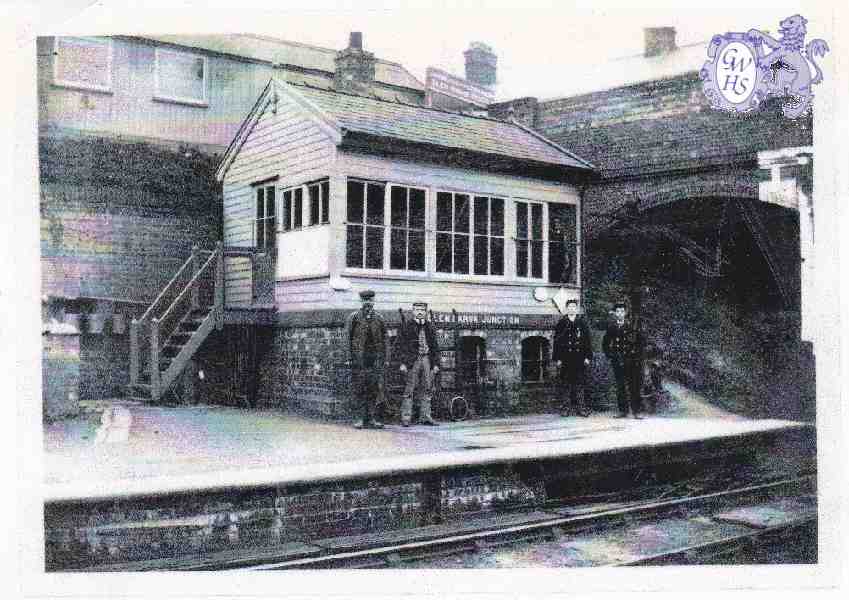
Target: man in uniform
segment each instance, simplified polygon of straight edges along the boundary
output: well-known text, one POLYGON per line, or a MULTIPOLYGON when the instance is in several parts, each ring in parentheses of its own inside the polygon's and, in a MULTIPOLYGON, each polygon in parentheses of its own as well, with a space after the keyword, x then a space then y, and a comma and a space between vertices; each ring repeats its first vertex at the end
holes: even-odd
POLYGON ((630 396, 630 408, 634 418, 640 419, 642 410, 641 394, 642 374, 642 357, 644 342, 638 324, 626 319, 626 309, 625 304, 620 302, 615 305, 614 310, 615 321, 608 326, 603 341, 603 351, 610 361, 613 369, 617 387, 617 397, 619 413, 618 418, 628 417, 629 405, 626 395, 630 396))
POLYGON ((427 304, 423 302, 417 302, 413 305, 413 319, 402 323, 399 333, 398 344, 401 373, 407 377, 401 408, 401 420, 404 427, 409 426, 412 418, 413 395, 420 384, 423 389, 419 413, 419 424, 435 426, 439 424, 431 417, 431 406, 433 378, 439 371, 439 350, 434 330, 430 322, 426 320, 427 304))
POLYGON ((554 336, 554 357, 560 370, 560 380, 564 396, 561 416, 568 416, 570 409, 583 417, 589 416, 589 411, 586 406, 585 397, 585 376, 586 368, 591 362, 592 354, 589 329, 584 320, 578 317, 578 302, 573 299, 566 303, 566 314, 557 324, 554 336), (568 388, 569 404, 566 404, 566 388, 568 388))
POLYGON ((385 323, 374 311, 373 300, 375 293, 369 289, 359 293, 363 308, 352 315, 349 326, 350 351, 352 368, 353 386, 362 420, 354 426, 359 429, 379 429, 384 426, 375 416, 375 399, 381 395, 385 360, 385 323))

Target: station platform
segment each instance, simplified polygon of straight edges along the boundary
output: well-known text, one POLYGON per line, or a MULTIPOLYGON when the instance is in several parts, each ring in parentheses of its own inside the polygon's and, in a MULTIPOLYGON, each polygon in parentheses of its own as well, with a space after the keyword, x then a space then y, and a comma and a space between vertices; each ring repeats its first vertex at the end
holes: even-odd
POLYGON ((586 418, 545 414, 404 427, 388 424, 381 430, 357 430, 351 424, 321 422, 276 411, 205 406, 161 407, 117 400, 88 403, 81 417, 44 425, 44 497, 46 569, 50 570, 135 569, 144 564, 166 569, 176 564, 199 565, 210 556, 286 556, 320 539, 374 534, 381 538, 436 523, 462 523, 489 515, 517 516, 569 497, 574 502, 664 482, 673 482, 721 469, 733 480, 748 472, 772 469, 777 473, 810 472, 815 459, 815 428, 810 424, 779 420, 751 420, 730 415, 702 402, 684 402, 642 419, 615 419, 613 413, 599 413, 586 418))
POLYGON ((151 496, 178 492, 313 483, 360 478, 378 477, 438 469, 597 454, 632 448, 658 447, 804 428, 805 424, 779 420, 748 420, 714 409, 709 413, 646 416, 642 420, 613 418, 613 413, 599 413, 586 418, 550 414, 443 423, 439 427, 387 425, 381 430, 356 430, 349 424, 326 423, 272 411, 207 406, 157 407, 119 400, 91 403, 85 416, 44 426, 46 501, 115 499, 142 495, 151 496))

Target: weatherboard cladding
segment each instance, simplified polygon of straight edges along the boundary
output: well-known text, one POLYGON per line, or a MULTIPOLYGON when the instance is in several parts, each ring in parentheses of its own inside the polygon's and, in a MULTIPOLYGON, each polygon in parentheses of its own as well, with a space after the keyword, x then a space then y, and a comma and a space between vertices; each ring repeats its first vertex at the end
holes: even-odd
POLYGON ((313 104, 345 130, 411 142, 497 155, 580 169, 588 169, 588 165, 539 137, 512 123, 485 118, 385 101, 306 86, 293 86, 296 92, 313 104))

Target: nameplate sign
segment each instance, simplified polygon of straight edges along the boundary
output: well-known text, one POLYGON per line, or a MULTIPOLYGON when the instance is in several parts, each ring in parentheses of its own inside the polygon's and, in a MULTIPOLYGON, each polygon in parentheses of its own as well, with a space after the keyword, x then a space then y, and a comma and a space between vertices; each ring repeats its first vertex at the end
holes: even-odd
POLYGON ((470 328, 547 328, 553 326, 555 317, 539 315, 498 314, 466 312, 439 312, 433 311, 430 316, 435 326, 452 326, 470 328))

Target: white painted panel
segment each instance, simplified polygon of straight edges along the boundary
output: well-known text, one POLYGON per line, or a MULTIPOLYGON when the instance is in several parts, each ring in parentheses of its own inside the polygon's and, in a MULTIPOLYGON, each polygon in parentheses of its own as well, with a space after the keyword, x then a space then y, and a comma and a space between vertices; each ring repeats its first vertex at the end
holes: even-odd
POLYGON ((278 234, 278 251, 277 274, 280 278, 323 274, 328 273, 328 255, 330 226, 318 226, 296 231, 292 231, 278 234))
POLYGON ((430 165, 353 153, 339 152, 339 172, 344 175, 442 189, 530 199, 549 202, 577 203, 579 195, 577 189, 573 186, 514 176, 495 174, 469 169, 460 169, 437 165, 430 165))

